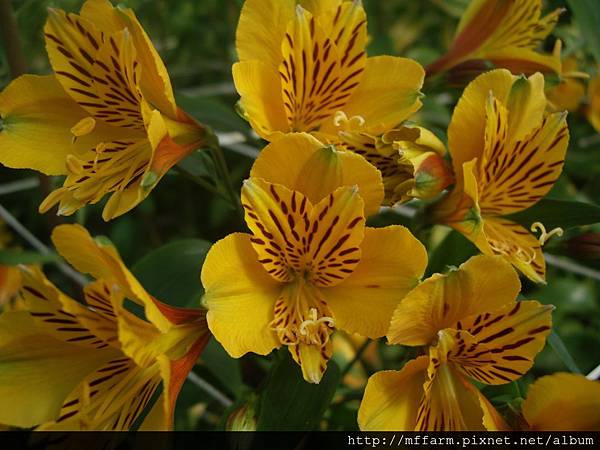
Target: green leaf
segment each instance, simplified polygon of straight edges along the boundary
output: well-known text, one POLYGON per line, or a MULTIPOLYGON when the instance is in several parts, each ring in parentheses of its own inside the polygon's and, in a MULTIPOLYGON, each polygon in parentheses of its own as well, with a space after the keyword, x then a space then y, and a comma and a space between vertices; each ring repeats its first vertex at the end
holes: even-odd
POLYGON ((441 243, 430 252, 429 258, 429 262, 426 274, 428 276, 434 273, 441 273, 445 271, 448 266, 458 266, 466 261, 472 256, 477 254, 478 250, 470 241, 457 231, 451 230, 441 243))
POLYGON ((204 291, 200 281, 200 271, 211 244, 207 241, 196 239, 190 239, 172 242, 151 252, 136 263, 133 267, 134 274, 150 294, 171 305, 182 307, 199 307, 201 297, 204 291))
POLYGON ((548 338, 548 342, 552 348, 560 358, 569 370, 574 373, 581 374, 581 371, 571 355, 564 344, 562 340, 555 331, 552 331, 548 338))
POLYGON ((317 430, 323 415, 327 409, 340 382, 340 370, 334 361, 329 361, 328 368, 321 381, 318 385, 308 383, 303 379, 300 367, 293 360, 286 348, 278 352, 278 359, 275 363, 270 374, 265 388, 261 396, 259 417, 257 427, 257 431, 296 431, 317 430))
POLYGON ((548 231, 556 227, 569 228, 597 223, 600 223, 600 207, 592 204, 584 203, 580 202, 544 199, 524 211, 510 215, 508 218, 517 222, 529 229, 532 223, 537 222, 542 222, 548 231))
POLYGON ((571 10, 587 44, 587 48, 591 51, 597 63, 600 62, 600 11, 597 0, 566 0, 571 10))
POLYGON ((0 265, 38 264, 41 264, 51 262, 57 262, 61 260, 60 256, 55 253, 44 254, 32 251, 23 251, 2 249, 0 252, 0 265))

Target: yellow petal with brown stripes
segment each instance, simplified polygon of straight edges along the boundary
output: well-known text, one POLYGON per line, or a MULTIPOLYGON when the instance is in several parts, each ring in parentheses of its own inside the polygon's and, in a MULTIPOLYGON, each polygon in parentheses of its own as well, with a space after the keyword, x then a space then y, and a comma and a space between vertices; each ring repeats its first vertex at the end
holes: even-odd
POLYGON ((69 395, 86 376, 113 359, 119 357, 120 352, 110 347, 102 349, 95 349, 59 340, 38 329, 28 311, 5 312, 0 317, 0 393, 3 400, 0 404, 0 423, 24 428, 28 428, 59 418, 62 406, 69 395))
POLYGON ((326 197, 313 207, 308 199, 301 193, 287 189, 283 186, 266 182, 260 179, 250 179, 245 182, 242 191, 242 204, 245 209, 247 222, 254 235, 253 245, 259 256, 259 260, 273 277, 279 281, 288 282, 299 276, 305 278, 317 286, 330 286, 338 283, 349 275, 360 259, 360 244, 363 238, 364 226, 363 202, 355 187, 341 187, 326 197))
POLYGON ((480 164, 479 182, 480 206, 483 215, 507 215, 528 208, 546 195, 561 174, 569 139, 569 134, 566 121, 566 115, 562 113, 555 113, 548 116, 526 136, 522 140, 512 141, 506 133, 506 112, 496 99, 489 107, 485 147, 480 164))
MULTIPOLYGON (((79 317, 88 317, 92 319, 91 324, 95 328, 104 324, 107 328, 111 328, 111 323, 98 314, 64 295, 53 284, 49 282, 39 268, 29 267, 21 270, 23 283, 20 294, 38 330, 54 338, 73 345, 95 350, 107 348, 109 344, 102 335, 98 336, 92 328, 82 321, 79 317)), ((114 333, 111 340, 115 341, 114 333)))
POLYGON ((333 37, 326 35, 321 26, 312 14, 299 6, 296 11, 295 19, 290 22, 282 44, 283 60, 279 67, 283 98, 288 124, 293 131, 313 131, 325 120, 343 107, 358 85, 363 71, 366 59, 364 48, 356 49, 366 34, 366 24, 363 8, 356 8, 349 3, 344 3, 342 9, 352 8, 347 19, 358 23, 348 35, 343 29, 339 29, 338 42, 346 47, 338 47, 333 37))
POLYGON ((287 282, 293 280, 295 272, 301 273, 306 263, 305 252, 306 238, 310 225, 309 217, 312 210, 312 204, 303 194, 289 189, 281 185, 269 183, 259 179, 251 179, 244 182, 242 189, 242 205, 245 211, 246 222, 253 233, 252 244, 258 255, 258 260, 272 277, 281 282, 287 282))
MULTIPOLYGON (((469 385, 468 381, 449 364, 439 359, 442 355, 438 354, 438 348, 434 347, 430 349, 430 361, 428 371, 428 377, 423 385, 424 394, 417 414, 415 431, 481 431, 485 429, 483 423, 483 412, 480 405, 479 397, 469 385)), ((443 348, 444 343, 440 342, 443 348)))
POLYGON ((521 287, 518 276, 511 266, 499 256, 474 256, 457 269, 452 270, 445 275, 435 274, 415 288, 400 302, 393 315, 387 337, 390 343, 408 345, 419 345, 434 344, 439 331, 454 326, 456 322, 475 314, 494 310, 513 303, 521 287))
POLYGON ((520 301, 513 305, 508 305, 496 311, 477 314, 459 321, 455 326, 456 330, 446 330, 442 332, 453 345, 449 347, 446 358, 459 366, 461 371, 480 382, 487 384, 504 384, 520 378, 531 368, 535 357, 545 344, 545 340, 551 329, 551 313, 554 308, 550 305, 542 305, 536 301, 520 301))

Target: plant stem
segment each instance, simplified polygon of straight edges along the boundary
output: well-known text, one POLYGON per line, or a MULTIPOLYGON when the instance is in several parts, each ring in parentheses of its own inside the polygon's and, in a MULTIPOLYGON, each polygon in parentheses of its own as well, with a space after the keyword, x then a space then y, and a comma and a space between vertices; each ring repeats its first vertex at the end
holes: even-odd
POLYGON ((174 170, 178 173, 186 178, 191 181, 205 189, 221 197, 229 202, 229 196, 206 180, 198 176, 194 175, 183 168, 179 166, 174 166, 174 170))
POLYGON ((233 405, 233 401, 227 397, 227 396, 211 385, 194 372, 190 372, 187 377, 187 379, 197 386, 216 400, 223 406, 226 408, 228 408, 233 405))
POLYGON ((0 0, 0 31, 2 35, 2 39, 12 78, 16 78, 27 71, 27 67, 18 30, 17 24, 10 0, 0 0))
POLYGON ((214 160, 218 172, 229 197, 231 203, 243 218, 244 212, 241 206, 241 202, 238 193, 236 193, 222 149, 218 144, 210 145, 210 150, 214 160))
POLYGON ((357 362, 361 359, 362 355, 367 348, 371 343, 372 341, 368 339, 358 348, 354 357, 344 368, 341 373, 340 379, 343 380, 343 379, 350 371, 356 362, 357 362))

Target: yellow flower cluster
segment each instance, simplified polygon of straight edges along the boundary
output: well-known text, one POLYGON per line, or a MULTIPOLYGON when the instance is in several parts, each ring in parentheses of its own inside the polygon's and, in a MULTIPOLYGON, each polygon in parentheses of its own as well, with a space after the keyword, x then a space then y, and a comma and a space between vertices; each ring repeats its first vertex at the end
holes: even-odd
MULTIPOLYGON (((565 113, 557 111, 570 84, 550 94, 540 70, 561 73, 560 55, 545 56, 533 50, 552 29, 560 12, 540 18, 541 0, 474 0, 466 11, 450 51, 430 68, 432 72, 472 68, 485 59, 500 68, 479 75, 465 88, 449 123, 447 147, 432 131, 407 121, 420 109, 425 70, 414 60, 390 56, 367 57, 367 19, 361 0, 245 0, 237 32, 238 61, 232 70, 242 113, 257 134, 267 141, 240 192, 248 233, 234 233, 213 244, 201 269, 205 309, 175 309, 150 296, 124 265, 113 247, 75 224, 58 226, 52 240, 65 260, 95 279, 83 288, 82 304, 57 289, 37 267, 20 267, 22 308, 0 315, 0 424, 49 430, 80 429, 129 430, 162 384, 162 392, 144 421, 141 429, 170 429, 177 393, 212 333, 234 359, 250 352, 263 355, 286 345, 307 383, 320 383, 333 353, 332 335, 338 330, 399 345, 419 347, 419 355, 398 371, 380 371, 369 378, 357 418, 362 430, 505 430, 598 429, 599 384, 565 373, 538 379, 530 388, 519 424, 507 423, 473 383, 495 385, 513 382, 528 372, 551 330, 552 306, 518 298, 521 287, 517 270, 534 282, 545 282, 543 244, 552 231, 539 239, 508 216, 532 206, 546 195, 561 174, 569 139, 565 113), (472 241, 482 253, 459 266, 423 280, 428 261, 426 248, 405 226, 369 227, 366 220, 384 207, 415 199, 426 200, 429 222, 451 226, 472 241), (129 302, 142 306, 145 318, 132 314, 129 302)), ((63 185, 42 202, 41 212, 59 203, 59 214, 67 215, 110 194, 102 215, 107 221, 128 211, 140 202, 175 163, 210 140, 210 132, 176 106, 167 71, 132 11, 115 8, 106 0, 87 0, 79 15, 51 9, 45 29, 46 44, 54 75, 19 77, 0 94, 0 162, 13 168, 30 168, 52 175, 67 175, 63 185)))

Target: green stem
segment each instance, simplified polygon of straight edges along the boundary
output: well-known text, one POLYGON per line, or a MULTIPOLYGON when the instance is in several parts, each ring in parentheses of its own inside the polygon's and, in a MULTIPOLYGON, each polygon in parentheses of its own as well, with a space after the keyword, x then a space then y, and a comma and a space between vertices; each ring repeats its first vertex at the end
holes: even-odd
POLYGON ((230 201, 243 218, 244 212, 242 208, 240 198, 237 192, 235 191, 228 167, 221 147, 217 143, 209 147, 215 163, 220 178, 223 182, 224 187, 229 197, 230 201))
POLYGON ((175 171, 189 180, 200 186, 205 189, 219 196, 229 202, 229 196, 213 185, 209 182, 202 178, 192 174, 181 167, 176 165, 174 168, 175 171))
POLYGON ((12 78, 16 78, 27 71, 26 61, 22 49, 21 40, 19 34, 16 19, 11 4, 11 0, 0 0, 0 31, 2 35, 3 45, 5 49, 7 59, 11 73, 12 78))
POLYGON ((354 357, 345 367, 342 371, 341 374, 340 379, 343 380, 343 379, 350 371, 356 362, 357 362, 361 359, 362 355, 367 348, 371 343, 371 339, 367 339, 359 348, 356 352, 356 353, 354 357))

